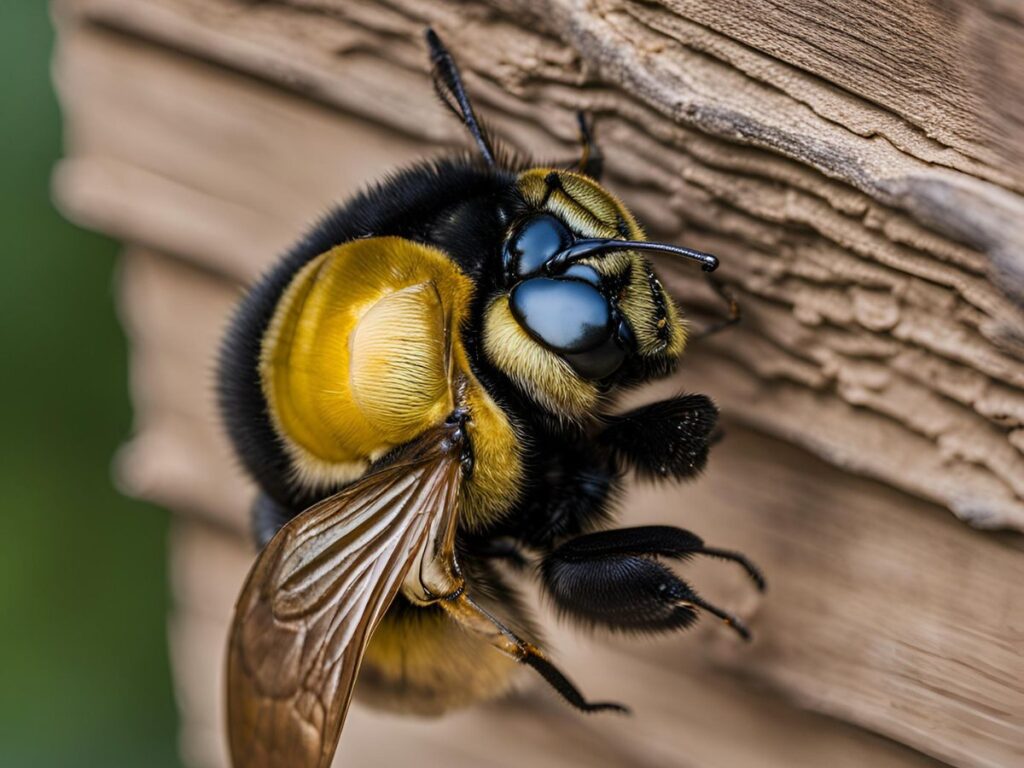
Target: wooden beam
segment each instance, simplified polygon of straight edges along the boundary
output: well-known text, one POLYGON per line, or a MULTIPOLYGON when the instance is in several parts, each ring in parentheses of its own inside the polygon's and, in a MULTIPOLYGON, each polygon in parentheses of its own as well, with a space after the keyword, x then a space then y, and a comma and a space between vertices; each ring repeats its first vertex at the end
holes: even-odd
MULTIPOLYGON (((636 721, 586 719, 585 726, 630 742, 645 742, 637 765, 691 764, 698 765, 820 765, 821 755, 806 733, 774 739, 769 760, 764 731, 809 725, 805 720, 777 726, 768 711, 787 723, 794 707, 805 707, 846 720, 958 766, 1008 766, 1024 758, 1024 649, 1019 642, 1024 614, 1024 557, 1014 539, 971 531, 921 500, 831 468, 802 451, 730 423, 726 440, 715 452, 708 473, 698 483, 677 489, 634 486, 621 506, 623 524, 659 522, 689 527, 717 545, 744 550, 763 566, 771 581, 767 595, 759 603, 739 575, 715 562, 684 569, 703 593, 742 611, 758 636, 752 647, 737 643, 728 632, 705 623, 697 633, 648 645, 614 639, 582 644, 566 631, 554 634, 561 656, 581 683, 604 696, 621 696, 637 707, 636 721), (752 728, 763 717, 758 736, 734 741, 725 734, 752 728), (676 763, 660 762, 670 750, 666 745, 688 745, 676 763)), ((246 569, 248 545, 240 542, 251 492, 234 470, 219 433, 210 429, 209 384, 203 378, 218 334, 204 322, 229 307, 234 293, 221 282, 171 259, 135 251, 125 263, 123 292, 135 354, 132 377, 140 394, 140 434, 124 454, 128 489, 173 508, 191 510, 199 525, 217 524, 233 556, 192 558, 176 568, 176 578, 194 585, 182 605, 191 612, 205 591, 217 599, 202 613, 223 629, 233 592, 246 569), (201 561, 235 563, 228 576, 209 576, 201 561)), ((832 738, 824 720, 814 727, 825 751, 832 738)), ((483 716, 497 723, 503 718, 490 710, 483 716)), ((693 385, 704 384, 695 370, 693 385)))
MULTIPOLYGON (((530 107, 496 88, 477 43, 466 39, 465 58, 483 72, 470 78, 503 132, 552 156, 561 144, 542 129, 565 135, 576 97, 601 95, 602 133, 612 175, 611 183, 662 236, 718 252, 725 263, 721 271, 740 293, 748 321, 692 353, 725 409, 745 422, 795 442, 840 465, 937 501, 974 526, 1024 528, 1024 314, 996 285, 991 259, 864 192, 856 178, 828 178, 810 166, 677 124, 610 90, 572 90, 568 84, 518 90, 537 101, 530 107)), ((321 211, 366 181, 422 153, 417 142, 393 130, 354 119, 239 75, 110 31, 84 26, 64 34, 59 75, 68 122, 69 157, 58 170, 54 187, 65 210, 84 224, 197 261, 242 281, 252 280, 321 211)), ((405 41, 395 44, 394 60, 332 53, 331 66, 319 58, 316 83, 330 83, 354 100, 337 103, 390 120, 401 130, 451 137, 445 116, 427 87, 420 51, 405 41), (381 98, 358 106, 356 96, 373 86, 381 98)), ((130 11, 110 0, 80 6, 106 23, 125 16, 121 26, 138 33, 157 8, 162 29, 197 31, 187 50, 207 42, 195 28, 211 12, 160 1, 130 11)), ((224 52, 229 34, 245 37, 262 13, 257 5, 231 22, 206 29, 224 52)), ((708 307, 690 273, 666 271, 688 310, 708 307)), ((311 34, 307 14, 273 4, 275 20, 311 34)), ((556 78, 550 39, 542 38, 537 76, 556 78)), ((951 172, 902 158, 902 171, 946 178, 951 172)), ((371 32, 327 18, 324 28, 365 38, 371 32)), ((239 58, 234 64, 270 78, 278 69, 239 58)), ((525 56, 528 37, 520 30, 503 43, 525 56)), ((317 96, 305 79, 291 85, 307 96, 317 96)), ((311 55, 305 48, 293 50, 296 63, 311 55)), ((277 44, 292 51, 293 39, 284 35, 277 44)), ((279 56, 270 46, 260 55, 279 56)))
MULTIPOLYGON (((465 146, 465 138, 429 89, 421 32, 428 22, 441 32, 462 65, 479 110, 511 145, 547 159, 576 152, 575 110, 595 114, 611 186, 658 237, 716 252, 745 310, 743 325, 688 349, 677 377, 630 397, 647 399, 678 389, 710 392, 723 407, 728 433, 701 482, 681 488, 631 487, 622 505, 623 523, 662 522, 691 528, 713 543, 748 551, 768 572, 771 589, 761 601, 722 563, 686 564, 687 579, 750 620, 758 641, 745 647, 715 625, 643 646, 616 637, 588 641, 562 628, 549 633, 557 657, 588 692, 632 703, 636 718, 578 718, 526 677, 521 695, 427 724, 356 709, 343 742, 342 764, 397 765, 428 753, 446 765, 917 766, 942 763, 989 768, 1024 764, 1024 549, 1018 535, 975 532, 942 509, 977 527, 1024 529, 1024 114, 1015 63, 1024 52, 1024 12, 1008 0, 845 0, 835 3, 710 0, 269 0, 59 0, 56 77, 67 120, 67 155, 54 176, 55 197, 71 217, 130 243, 122 277, 124 318, 132 339, 137 433, 117 464, 125 489, 175 509, 172 640, 189 764, 222 766, 220 656, 231 603, 250 558, 246 515, 254 490, 237 468, 216 417, 211 376, 218 340, 237 295, 324 209, 382 174, 434 151, 465 146)), ((714 301, 695 273, 665 264, 661 273, 697 328, 713 313, 714 301)))

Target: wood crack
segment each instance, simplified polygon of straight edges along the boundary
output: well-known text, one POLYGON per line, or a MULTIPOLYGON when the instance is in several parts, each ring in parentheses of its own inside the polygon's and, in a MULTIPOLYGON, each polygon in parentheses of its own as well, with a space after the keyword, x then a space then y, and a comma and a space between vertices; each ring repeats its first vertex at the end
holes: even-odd
MULTIPOLYGON (((176 234, 161 218, 155 178, 125 175, 104 201, 124 194, 132 203, 120 219, 88 189, 85 164, 67 166, 67 204, 81 218, 169 252, 187 251, 247 280, 338 194, 338 184, 312 156, 331 156, 328 124, 348 112, 419 138, 456 147, 463 139, 428 89, 418 38, 426 18, 438 26, 460 58, 481 111, 512 144, 549 158, 573 153, 575 108, 595 111, 613 190, 621 193, 658 236, 712 250, 723 258, 722 274, 751 309, 745 328, 693 355, 727 411, 857 469, 939 501, 978 525, 1024 527, 1020 388, 1024 383, 1024 312, 1013 302, 1015 281, 998 277, 1014 256, 1014 229, 999 223, 1022 203, 1011 191, 912 157, 881 138, 866 140, 776 88, 781 73, 826 92, 829 87, 739 36, 735 41, 700 17, 701 0, 686 0, 686 18, 636 3, 528 2, 392 3, 270 2, 253 7, 230 0, 158 0, 142 6, 123 0, 65 0, 84 17, 227 67, 220 73, 194 71, 214 99, 230 103, 230 69, 276 85, 258 92, 275 117, 263 128, 248 102, 231 102, 240 117, 201 110, 197 104, 158 104, 145 87, 124 83, 81 100, 67 96, 71 146, 95 167, 141 168, 165 180, 158 197, 195 210, 187 219, 202 226, 176 234), (278 162, 272 173, 232 180, 238 172, 218 163, 217 131, 257 140, 260 150, 244 160, 254 171, 278 162), (319 138, 309 160, 288 142, 282 119, 319 138), (119 130, 116 145, 101 142, 102 111, 136 116, 119 130), (866 445, 857 430, 870 422, 889 435, 888 445, 866 445), (281 90, 330 106, 331 112, 302 112, 281 90), (180 157, 166 149, 169 130, 179 137, 180 157), (920 452, 909 469, 900 462, 908 450, 920 452), (832 425, 824 438, 813 425, 819 418, 832 425), (202 208, 223 199, 216 220, 202 208), (805 414, 796 426, 783 405, 805 414), (202 191, 190 201, 173 189, 202 191), (737 56, 757 56, 760 64, 741 64, 737 56), (174 125, 176 112, 193 117, 174 125), (697 40, 709 53, 688 49, 697 40), (538 18, 530 30, 518 22, 538 18)), ((100 82, 108 70, 93 51, 100 43, 130 58, 137 54, 99 34, 77 54, 79 72, 63 71, 70 83, 100 82)), ((172 53, 131 64, 160 77, 183 64, 172 53)), ((877 108, 863 102, 849 113, 854 129, 877 119, 877 108)), ((674 281, 684 303, 700 299, 687 278, 674 281)), ((855 104, 845 90, 839 104, 855 104)))

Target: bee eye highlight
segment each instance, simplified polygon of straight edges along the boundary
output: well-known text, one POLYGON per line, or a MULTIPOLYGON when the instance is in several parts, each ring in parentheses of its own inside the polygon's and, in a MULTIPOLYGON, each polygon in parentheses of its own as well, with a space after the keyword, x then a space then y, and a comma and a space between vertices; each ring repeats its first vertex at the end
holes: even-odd
POLYGON ((585 281, 596 287, 600 287, 602 283, 601 275, 592 266, 578 263, 570 266, 563 272, 561 276, 585 281))
POLYGON ((607 298, 594 285, 575 279, 535 277, 522 281, 510 292, 509 305, 513 317, 534 340, 559 355, 584 379, 597 380, 608 377, 620 367, 626 356, 625 346, 633 338, 628 324, 618 319, 607 298))
POLYGON ((549 214, 540 214, 530 218, 518 228, 506 242, 503 257, 506 274, 522 278, 538 272, 554 255, 572 243, 574 239, 567 227, 555 217, 549 214))
POLYGON ((510 308, 515 319, 533 338, 556 353, 563 354, 581 353, 601 346, 613 333, 612 313, 607 299, 593 286, 577 280, 538 277, 526 280, 518 284, 510 293, 510 308))

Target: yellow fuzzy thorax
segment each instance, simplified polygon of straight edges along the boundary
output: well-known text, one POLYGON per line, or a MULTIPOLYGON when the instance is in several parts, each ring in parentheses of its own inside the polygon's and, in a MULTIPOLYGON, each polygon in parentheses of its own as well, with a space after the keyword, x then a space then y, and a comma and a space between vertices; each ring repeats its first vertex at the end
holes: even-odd
MULTIPOLYGON (((548 410, 573 420, 582 420, 595 411, 602 399, 597 384, 581 379, 563 359, 533 341, 514 319, 509 308, 507 294, 492 299, 484 314, 484 350, 491 362, 548 410)), ((570 171, 548 168, 534 168, 521 173, 516 186, 531 209, 552 213, 582 237, 646 240, 646 235, 632 214, 613 194, 589 177, 570 171), (553 173, 559 182, 553 187, 547 178, 553 173)), ((635 251, 621 251, 583 260, 605 276, 633 275, 618 298, 620 310, 629 321, 637 340, 637 352, 643 356, 663 356, 674 360, 682 354, 686 341, 685 325, 675 304, 655 277, 651 282, 638 276, 650 274, 650 265, 643 255, 635 251), (665 317, 659 322, 653 290, 661 294, 665 317), (667 342, 658 334, 666 324, 669 330, 667 342)))
POLYGON ((318 256, 298 271, 280 299, 262 344, 259 371, 272 422, 291 460, 296 481, 305 488, 322 489, 359 478, 374 460, 443 421, 456 405, 455 381, 464 380, 463 405, 470 409, 469 430, 476 459, 476 471, 464 491, 464 516, 470 528, 488 521, 509 506, 517 495, 521 466, 515 432, 508 419, 472 375, 458 331, 466 316, 474 287, 442 251, 396 237, 380 237, 351 241, 318 256))

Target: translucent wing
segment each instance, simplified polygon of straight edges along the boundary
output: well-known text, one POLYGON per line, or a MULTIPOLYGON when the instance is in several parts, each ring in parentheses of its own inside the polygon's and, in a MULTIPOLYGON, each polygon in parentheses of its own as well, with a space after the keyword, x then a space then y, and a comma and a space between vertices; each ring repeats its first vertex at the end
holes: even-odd
POLYGON ((339 738, 363 652, 371 634, 401 586, 408 572, 430 545, 430 536, 457 512, 461 433, 459 425, 446 424, 424 435, 391 464, 298 515, 278 533, 259 556, 248 577, 236 607, 228 651, 228 718, 231 755, 235 768, 325 768, 329 766, 339 738))

